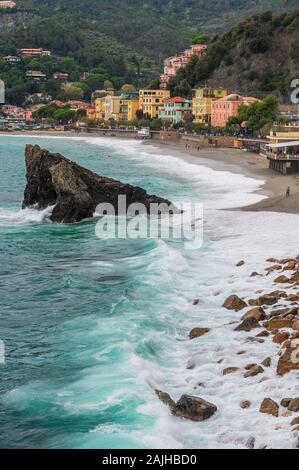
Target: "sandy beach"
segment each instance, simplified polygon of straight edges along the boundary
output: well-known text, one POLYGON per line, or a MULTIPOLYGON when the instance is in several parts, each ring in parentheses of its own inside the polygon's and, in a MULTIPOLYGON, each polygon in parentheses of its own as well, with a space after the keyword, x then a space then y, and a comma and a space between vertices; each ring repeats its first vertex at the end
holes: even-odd
MULTIPOLYGON (((255 204, 240 208, 241 210, 252 211, 282 212, 295 214, 299 213, 299 174, 296 174, 284 176, 274 172, 268 168, 268 161, 263 157, 255 153, 225 148, 212 149, 204 148, 198 150, 195 148, 187 148, 178 142, 168 142, 164 143, 152 140, 142 142, 148 147, 159 148, 162 154, 175 156, 193 164, 205 165, 217 171, 227 171, 246 175, 261 180, 261 187, 257 192, 268 197, 255 204), (290 190, 290 197, 286 197, 286 192, 289 186, 290 190)), ((7 135, 29 135, 41 137, 46 136, 65 138, 106 138, 94 133, 81 132, 78 134, 68 131, 64 132, 46 132, 32 131, 25 134, 21 132, 10 133, 7 135)))
POLYGON ((268 168, 268 161, 263 157, 257 154, 239 150, 222 148, 216 149, 201 149, 198 151, 195 149, 187 149, 179 144, 164 144, 148 142, 147 144, 159 147, 162 152, 169 154, 170 149, 172 154, 192 163, 205 165, 220 171, 226 170, 235 173, 244 174, 259 179, 264 182, 258 192, 260 194, 266 195, 267 198, 253 205, 241 208, 241 210, 252 211, 263 211, 293 213, 299 213, 299 174, 290 175, 284 176, 273 171, 268 168), (286 198, 286 193, 288 186, 290 189, 290 197, 286 198))

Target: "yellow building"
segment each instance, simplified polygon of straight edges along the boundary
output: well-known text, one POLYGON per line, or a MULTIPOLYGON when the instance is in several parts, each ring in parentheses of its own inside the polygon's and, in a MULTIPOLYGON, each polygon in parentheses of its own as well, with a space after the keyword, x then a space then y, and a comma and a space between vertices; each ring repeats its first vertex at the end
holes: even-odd
POLYGON ((158 109, 166 100, 170 98, 170 94, 169 90, 156 89, 152 90, 148 89, 144 89, 139 91, 139 108, 143 111, 144 115, 148 114, 152 118, 154 119, 158 117, 158 109))
POLYGON ((212 102, 216 100, 224 97, 228 94, 226 89, 217 89, 205 87, 201 88, 195 90, 195 95, 192 101, 192 113, 195 117, 194 123, 201 124, 210 125, 211 123, 211 108, 212 102))
POLYGON ((127 114, 127 119, 129 122, 135 120, 137 111, 140 109, 139 100, 138 98, 133 98, 135 99, 131 99, 127 100, 128 105, 127 114))
POLYGON ((139 108, 139 98, 129 98, 123 95, 119 96, 115 96, 110 94, 104 97, 98 98, 95 101, 95 115, 96 119, 100 120, 109 121, 109 119, 113 119, 118 122, 119 121, 133 121, 136 117, 136 113, 139 108))
POLYGON ((95 99, 95 111, 96 119, 108 121, 109 119, 113 119, 117 121, 119 120, 120 109, 121 97, 119 96, 107 95, 107 96, 95 99))

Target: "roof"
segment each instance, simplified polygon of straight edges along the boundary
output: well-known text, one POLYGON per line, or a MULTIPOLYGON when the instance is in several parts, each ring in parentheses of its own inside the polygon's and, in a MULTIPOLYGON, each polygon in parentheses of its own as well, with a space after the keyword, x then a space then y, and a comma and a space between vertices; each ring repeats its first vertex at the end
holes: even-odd
POLYGON ((181 97, 173 97, 175 98, 170 98, 164 101, 167 103, 185 103, 186 99, 181 97))
POLYGON ((294 141, 290 142, 281 143, 273 144, 267 144, 268 147, 273 148, 281 148, 292 147, 299 146, 299 141, 294 141))

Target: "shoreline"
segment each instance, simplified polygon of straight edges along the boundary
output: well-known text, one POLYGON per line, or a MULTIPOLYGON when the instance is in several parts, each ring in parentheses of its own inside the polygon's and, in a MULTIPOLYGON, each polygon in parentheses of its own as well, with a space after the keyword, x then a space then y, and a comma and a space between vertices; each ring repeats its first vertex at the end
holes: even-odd
MULTIPOLYGON (((198 150, 195 148, 187 148, 178 142, 165 142, 153 140, 147 140, 140 143, 142 145, 160 150, 162 154, 169 154, 169 150, 173 156, 184 160, 189 163, 206 166, 216 171, 227 171, 244 175, 261 181, 261 186, 255 193, 265 197, 257 203, 239 207, 235 210, 258 212, 262 211, 269 212, 281 212, 295 214, 299 214, 299 174, 290 175, 284 176, 276 173, 268 168, 268 161, 260 155, 231 148, 202 148, 198 150), (286 193, 288 186, 290 189, 290 197, 286 198, 286 193)), ((77 134, 69 131, 63 132, 48 132, 30 131, 25 133, 19 132, 6 133, 1 136, 15 136, 26 137, 30 136, 42 138, 53 137, 79 139, 90 138, 106 138, 95 133, 81 132, 77 134)), ((111 139, 115 138, 119 140, 117 137, 108 137, 111 139)))

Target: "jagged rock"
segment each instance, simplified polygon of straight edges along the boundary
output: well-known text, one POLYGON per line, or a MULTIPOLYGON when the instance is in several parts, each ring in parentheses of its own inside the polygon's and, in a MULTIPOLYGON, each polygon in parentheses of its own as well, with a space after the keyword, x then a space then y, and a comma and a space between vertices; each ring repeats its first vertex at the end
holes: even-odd
POLYGON ((243 409, 247 409, 251 407, 251 402, 249 400, 245 400, 240 403, 240 407, 243 409))
POLYGON ((274 283, 281 283, 281 284, 290 282, 290 280, 287 276, 283 275, 279 276, 274 280, 274 283))
POLYGON ((262 403, 260 408, 260 412, 262 413, 269 414, 275 417, 278 417, 279 413, 279 406, 275 401, 270 398, 265 398, 262 403))
POLYGON ((246 307, 247 307, 247 305, 245 301, 244 301, 236 295, 230 295, 225 301, 223 305, 226 309, 231 310, 239 311, 246 307))
POLYGON ((289 408, 288 407, 292 399, 290 398, 285 398, 281 400, 280 405, 285 408, 289 408))
POLYGON ((246 443, 246 447, 249 449, 253 450, 255 447, 256 440, 255 437, 254 438, 253 436, 249 438, 246 443))
POLYGON ((248 311, 241 319, 241 320, 245 320, 249 318, 255 318, 257 321, 264 320, 266 316, 265 313, 265 312, 261 307, 257 307, 248 311))
POLYGON ((244 374, 244 378, 254 377, 264 372, 264 370, 261 366, 257 365, 255 366, 254 366, 244 374))
POLYGON ((268 337, 270 334, 267 330, 263 330, 263 331, 257 334, 256 337, 259 338, 268 337))
POLYGON ((197 327, 197 328, 192 329, 189 334, 189 337, 191 340, 202 336, 208 333, 211 330, 208 328, 201 328, 197 327))
POLYGON ((175 403, 172 399, 169 394, 166 393, 159 390, 156 390, 155 392, 161 401, 169 407, 173 415, 194 421, 203 421, 209 418, 217 411, 217 407, 213 404, 206 401, 198 397, 188 395, 184 395, 175 403))
POLYGON ((35 145, 26 145, 25 154, 27 183, 24 195, 23 208, 36 205, 40 210, 50 206, 55 206, 50 219, 54 222, 74 223, 93 216, 96 208, 100 203, 110 203, 114 208, 117 215, 121 212, 118 206, 118 195, 126 195, 126 208, 133 203, 143 203, 148 213, 151 203, 166 203, 169 207, 171 202, 156 196, 148 195, 144 189, 136 187, 108 178, 99 176, 58 154, 54 154, 35 145))
POLYGON ((268 273, 269 274, 274 271, 277 270, 281 270, 282 268, 282 266, 277 264, 278 265, 274 265, 265 269, 268 273))
POLYGON ((245 265, 245 261, 243 260, 239 261, 236 265, 237 267, 241 267, 241 266, 245 265))
POLYGON ((258 277, 258 276, 262 277, 263 275, 257 272, 252 272, 250 276, 251 277, 258 277))
POLYGON ((283 328, 292 328, 293 322, 292 320, 288 320, 280 318, 275 318, 273 319, 272 319, 265 325, 268 330, 270 331, 283 328))
POLYGON ((281 344, 289 338, 289 333, 285 332, 279 332, 274 335, 272 340, 274 343, 281 344))
POLYGON ((271 362, 272 362, 270 357, 265 358, 262 362, 261 365, 268 368, 269 367, 271 366, 271 362))
POLYGON ((234 373, 240 370, 238 367, 229 367, 223 370, 223 372, 224 377, 225 375, 229 375, 234 373))
POLYGON ((290 411, 297 412, 299 411, 299 398, 295 398, 291 400, 288 406, 288 410, 290 411))
POLYGON ((217 407, 213 404, 206 401, 200 398, 187 395, 183 395, 177 403, 175 409, 173 413, 176 416, 195 421, 203 421, 211 417, 217 411, 217 407))
POLYGON ((244 331, 248 332, 252 330, 253 329, 260 328, 260 325, 256 319, 256 318, 252 317, 254 318, 248 318, 243 321, 239 326, 235 328, 235 331, 244 331))
POLYGON ((299 320, 295 321, 292 325, 292 328, 297 331, 299 331, 299 320))
POLYGON ((157 395, 160 400, 161 401, 171 409, 169 410, 174 410, 176 405, 174 401, 170 396, 169 394, 160 390, 155 390, 156 395, 157 395))
POLYGON ((195 306, 199 304, 200 302, 201 301, 197 298, 198 299, 194 299, 192 303, 193 306, 195 306))
POLYGON ((291 423, 291 426, 294 426, 299 425, 299 417, 297 417, 293 419, 291 423))
POLYGON ((293 342, 289 342, 289 343, 286 347, 283 353, 280 357, 278 361, 277 368, 277 374, 280 375, 284 375, 289 372, 293 370, 299 370, 299 343, 296 341, 293 342))

